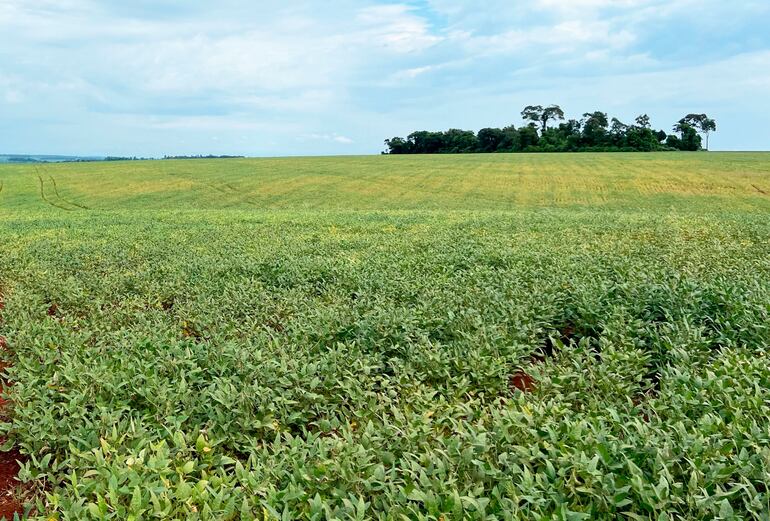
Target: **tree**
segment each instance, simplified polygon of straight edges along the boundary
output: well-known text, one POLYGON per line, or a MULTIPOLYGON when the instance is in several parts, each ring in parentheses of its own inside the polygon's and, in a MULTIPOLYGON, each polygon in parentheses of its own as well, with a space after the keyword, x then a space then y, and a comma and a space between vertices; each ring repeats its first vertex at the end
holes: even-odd
POLYGON ((711 131, 716 131, 717 128, 715 120, 710 118, 705 114, 698 114, 690 113, 679 121, 680 124, 686 124, 692 127, 697 131, 705 135, 706 139, 706 150, 708 150, 709 142, 709 135, 711 131))
POLYGON ((532 106, 528 106, 523 109, 521 113, 522 118, 526 121, 530 121, 536 124, 540 123, 543 114, 544 108, 540 105, 536 105, 532 106))
POLYGON ((650 118, 647 114, 643 114, 643 115, 638 116, 635 120, 637 126, 641 128, 650 128, 651 126, 650 118))
POLYGON ((598 128, 602 128, 607 129, 609 122, 607 114, 600 111, 596 111, 592 113, 584 113, 584 128, 586 126, 598 128))
POLYGON ((564 112, 558 105, 554 105, 544 108, 540 105, 538 105, 525 107, 521 114, 525 121, 531 121, 541 126, 541 134, 547 130, 549 121, 564 120, 564 112))
POLYGON ((525 151, 530 147, 534 147, 538 145, 539 138, 536 126, 533 122, 532 124, 521 128, 518 132, 519 141, 518 145, 518 149, 525 151))
POLYGON ((623 123, 617 118, 612 118, 611 122, 610 133, 614 143, 612 143, 621 148, 624 144, 624 141, 631 127, 623 123))
POLYGON ((700 127, 702 132, 705 133, 706 139, 706 150, 709 150, 709 142, 710 132, 717 130, 716 121, 710 118, 706 118, 702 122, 700 127))
POLYGON ((440 132, 418 131, 411 134, 407 137, 411 152, 421 154, 430 154, 442 152, 444 148, 444 134, 440 132))
POLYGON ((388 148, 388 154, 405 154, 410 153, 409 143, 401 137, 393 137, 395 138, 385 140, 385 144, 388 148))
POLYGON ((502 129, 503 137, 498 147, 498 151, 512 152, 521 150, 520 141, 520 135, 513 124, 502 129))
POLYGON ((479 150, 483 152, 494 152, 499 149, 505 138, 504 131, 498 128, 484 128, 479 131, 477 137, 479 150))
POLYGON ((702 140, 695 127, 684 121, 684 119, 678 122, 674 127, 674 131, 679 133, 681 137, 680 138, 679 149, 685 151, 696 151, 701 150, 701 146, 702 140))
POLYGON ((456 129, 450 129, 444 133, 443 141, 444 145, 442 152, 451 153, 466 153, 475 152, 478 147, 478 141, 475 132, 456 129))
POLYGON ((623 146, 632 150, 648 152, 649 151, 659 150, 661 147, 659 135, 650 128, 638 126, 632 126, 627 129, 623 146))
POLYGON ((596 111, 592 113, 585 113, 583 123, 583 137, 588 147, 595 146, 599 146, 603 144, 605 140, 609 123, 607 114, 599 111, 596 111))
POLYGON ((623 146, 632 150, 648 152, 662 149, 661 142, 665 140, 667 135, 664 131, 657 132, 652 130, 650 117, 646 114, 642 114, 635 118, 635 125, 626 127, 623 146))
POLYGON ((641 114, 634 119, 634 124, 628 125, 604 112, 598 111, 584 113, 581 120, 570 119, 564 122, 564 113, 558 105, 552 105, 546 108, 537 105, 525 107, 521 114, 530 123, 518 129, 512 125, 502 128, 483 128, 478 133, 469 130, 451 129, 441 132, 419 131, 409 134, 406 139, 399 137, 384 140, 389 154, 409 154, 521 152, 635 151, 642 152, 669 150, 696 151, 701 149, 703 141, 701 132, 708 141, 708 133, 716 130, 716 122, 704 114, 689 114, 674 125, 674 135, 653 128, 648 114, 641 114), (557 125, 551 122, 561 120, 557 125))

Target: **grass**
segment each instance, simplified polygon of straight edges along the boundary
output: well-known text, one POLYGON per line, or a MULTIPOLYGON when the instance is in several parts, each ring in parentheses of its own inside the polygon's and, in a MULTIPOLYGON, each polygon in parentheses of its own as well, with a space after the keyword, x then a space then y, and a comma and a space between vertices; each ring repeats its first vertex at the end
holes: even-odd
POLYGON ((101 163, 0 166, 0 285, 6 301, 0 332, 9 342, 6 396, 15 404, 2 430, 29 458, 22 471, 40 519, 369 519, 705 519, 767 519, 770 511, 770 363, 770 220, 770 154, 676 154, 672 153, 329 158, 101 163))

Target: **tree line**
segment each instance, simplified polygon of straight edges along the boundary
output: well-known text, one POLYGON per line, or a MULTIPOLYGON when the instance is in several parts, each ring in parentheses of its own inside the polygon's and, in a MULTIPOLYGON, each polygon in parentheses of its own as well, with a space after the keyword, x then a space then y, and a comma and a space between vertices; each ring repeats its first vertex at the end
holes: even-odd
MULTIPOLYGON (((236 155, 214 155, 210 154, 208 155, 166 155, 161 159, 166 160, 185 160, 208 159, 230 159, 243 158, 246 156, 236 155)), ((100 160, 103 161, 141 161, 156 160, 157 158, 140 157, 132 156, 134 157, 109 156, 100 160)))
POLYGON ((513 125, 502 128, 485 128, 476 133, 470 130, 452 129, 443 132, 417 131, 410 134, 405 138, 397 137, 385 140, 388 154, 482 153, 503 152, 579 152, 584 151, 603 152, 666 151, 670 150, 691 151, 703 150, 704 136, 707 150, 710 132, 716 131, 716 122, 705 114, 689 114, 678 121, 673 127, 673 133, 653 129, 648 115, 644 114, 637 117, 633 124, 626 124, 615 118, 609 119, 607 113, 599 111, 583 114, 583 118, 565 120, 565 112, 557 105, 546 106, 535 105, 525 107, 521 114, 526 124, 518 129, 513 125))

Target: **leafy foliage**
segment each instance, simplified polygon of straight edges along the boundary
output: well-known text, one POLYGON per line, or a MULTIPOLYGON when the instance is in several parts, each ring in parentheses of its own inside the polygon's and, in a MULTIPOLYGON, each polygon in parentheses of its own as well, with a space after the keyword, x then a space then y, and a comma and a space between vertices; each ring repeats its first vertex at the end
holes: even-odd
POLYGON ((21 476, 38 484, 40 519, 552 519, 764 519, 768 511, 770 367, 766 350, 770 342, 770 227, 765 214, 737 197, 708 212, 671 192, 678 209, 665 214, 643 206, 608 209, 587 207, 503 210, 477 202, 475 211, 250 209, 135 209, 72 212, 29 208, 2 212, 0 282, 6 297, 0 335, 7 337, 13 365, 6 370, 14 414, 1 430, 30 457, 21 476), (511 381, 524 371, 535 383, 523 393, 511 381))
POLYGON ((411 134, 405 139, 400 137, 384 140, 390 154, 407 154, 521 152, 640 151, 645 152, 668 150, 701 151, 701 139, 699 132, 704 134, 708 140, 709 133, 716 130, 716 122, 705 114, 690 114, 678 122, 674 129, 679 136, 652 130, 649 116, 645 114, 637 117, 634 125, 626 125, 616 118, 609 119, 606 113, 599 111, 584 114, 581 120, 570 119, 564 123, 549 127, 549 122, 565 120, 565 113, 557 104, 546 107, 536 105, 525 107, 521 114, 527 125, 518 129, 511 125, 504 129, 486 128, 479 131, 478 135, 470 131, 451 129, 445 132, 418 131, 411 134))

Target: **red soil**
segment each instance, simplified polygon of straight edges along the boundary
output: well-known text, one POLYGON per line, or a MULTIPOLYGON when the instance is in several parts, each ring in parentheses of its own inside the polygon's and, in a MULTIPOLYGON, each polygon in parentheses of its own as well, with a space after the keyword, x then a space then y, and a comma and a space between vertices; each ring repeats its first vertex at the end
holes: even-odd
POLYGON ((23 506, 16 496, 16 492, 20 485, 16 478, 20 468, 17 461, 23 458, 16 449, 9 452, 0 453, 0 519, 4 518, 9 521, 13 519, 15 512, 21 518, 24 512, 23 506))
MULTIPOLYGON (((20 469, 19 460, 20 462, 23 458, 16 448, 8 452, 0 452, 0 519, 13 520, 14 514, 18 514, 19 518, 23 517, 24 509, 17 492, 21 484, 17 479, 18 473, 20 469)), ((5 416, 8 402, 0 395, 0 417, 5 416)), ((0 350, 4 351, 8 348, 6 338, 0 335, 0 350)), ((4 361, 0 361, 0 373, 4 373, 7 365, 4 361)), ((7 384, 0 378, 0 392, 2 392, 7 384)), ((0 310, 4 309, 5 305, 4 301, 0 295, 0 310)), ((5 440, 0 440, 1 444, 5 440)))
POLYGON ((534 391, 536 383, 533 377, 521 370, 519 370, 510 377, 509 381, 509 385, 512 389, 516 389, 522 392, 528 393, 534 391))

